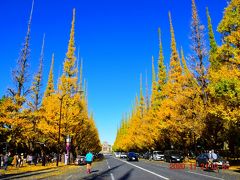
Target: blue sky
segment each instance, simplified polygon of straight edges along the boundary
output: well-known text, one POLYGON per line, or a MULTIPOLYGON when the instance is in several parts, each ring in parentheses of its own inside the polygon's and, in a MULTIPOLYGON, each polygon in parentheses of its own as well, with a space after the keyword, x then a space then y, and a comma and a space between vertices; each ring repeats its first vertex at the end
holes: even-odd
MULTIPOLYGON (((42 91, 44 91, 47 79, 51 61, 51 54, 55 52, 54 78, 56 84, 58 75, 62 70, 62 66, 68 44, 72 15, 72 9, 76 7, 76 22, 75 37, 76 47, 79 49, 81 58, 83 58, 83 74, 87 81, 88 87, 89 111, 94 113, 95 122, 99 131, 101 141, 107 141, 112 144, 115 138, 117 129, 122 117, 123 113, 130 111, 136 94, 139 93, 139 85, 140 73, 143 73, 144 85, 145 86, 146 71, 148 74, 149 86, 151 79, 151 56, 154 55, 157 61, 158 49, 158 37, 157 30, 159 26, 162 31, 162 37, 165 60, 165 65, 169 64, 170 44, 170 38, 168 16, 168 11, 171 11, 173 23, 178 49, 182 46, 187 56, 190 52, 189 42, 191 15, 191 0, 100 0, 35 0, 35 4, 32 21, 30 45, 31 55, 29 61, 30 65, 29 74, 29 84, 32 80, 32 76, 36 71, 38 66, 43 34, 46 33, 44 63, 43 86, 42 91)), ((0 97, 7 93, 7 88, 12 86, 11 72, 16 67, 16 63, 26 34, 31 5, 31 0, 0 0, 0 21, 1 25, 0 32, 0 70, 1 74, 0 79, 0 97)), ((209 7, 210 14, 212 18, 213 28, 215 30, 223 15, 223 11, 227 4, 227 0, 196 0, 201 22, 206 25, 205 7, 209 7)), ((215 31, 218 43, 220 42, 220 35, 215 31)))

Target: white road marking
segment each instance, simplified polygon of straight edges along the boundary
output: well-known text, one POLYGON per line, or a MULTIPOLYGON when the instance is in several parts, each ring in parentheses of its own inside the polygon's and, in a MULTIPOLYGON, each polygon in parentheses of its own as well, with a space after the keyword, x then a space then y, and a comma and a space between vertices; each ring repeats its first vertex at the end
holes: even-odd
POLYGON ((113 158, 128 164, 138 168, 142 170, 152 174, 166 180, 169 180, 169 178, 163 176, 148 170, 134 164, 130 163, 126 161, 120 160, 122 159, 118 159, 114 157, 113 158))
POLYGON ((115 180, 115 179, 112 173, 111 174, 111 179, 114 180, 115 180))
MULTIPOLYGON (((115 180, 115 179, 112 173, 110 173, 111 177, 111 180, 115 180)), ((108 168, 109 170, 110 168, 108 161, 106 159, 108 168)))
POLYGON ((108 161, 106 159, 108 168, 109 170, 110 168, 108 161))
POLYGON ((67 177, 66 180, 70 179, 72 176, 73 175, 71 175, 67 177))
POLYGON ((194 172, 188 171, 186 172, 190 173, 203 176, 215 179, 224 180, 223 178, 216 177, 207 175, 194 172))

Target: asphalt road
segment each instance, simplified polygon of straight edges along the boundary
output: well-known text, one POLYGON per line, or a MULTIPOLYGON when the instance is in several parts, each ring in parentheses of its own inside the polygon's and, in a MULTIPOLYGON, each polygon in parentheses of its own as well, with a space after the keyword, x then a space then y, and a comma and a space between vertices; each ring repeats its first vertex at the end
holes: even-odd
MULTIPOLYGON (((55 176, 50 176, 44 180, 82 180, 80 179, 87 180, 155 180, 159 179, 166 180, 210 180, 240 180, 240 174, 238 173, 227 170, 213 171, 205 171, 200 168, 195 168, 193 165, 193 168, 188 164, 182 169, 171 168, 170 163, 161 162, 157 161, 150 161, 141 159, 137 162, 129 162, 123 159, 119 159, 112 156, 105 156, 105 160, 98 162, 93 162, 92 172, 90 175, 86 173, 86 166, 81 166, 61 173, 61 175, 55 176)), ((38 179, 37 176, 31 175, 27 177, 25 176, 23 179, 38 179)), ((21 177, 19 177, 15 179, 21 179, 21 177)))
MULTIPOLYGON (((165 180, 169 179, 170 180, 226 180, 239 180, 240 176, 238 173, 234 173, 227 170, 220 170, 219 172, 215 171, 205 171, 200 168, 196 168, 189 169, 191 168, 189 164, 186 164, 184 169, 178 169, 170 168, 170 164, 165 162, 142 160, 141 159, 137 162, 129 162, 123 159, 116 158, 112 156, 105 156, 106 159, 96 166, 93 166, 93 172, 91 175, 87 175, 85 171, 81 173, 79 172, 73 172, 62 175, 59 179, 74 180, 79 179, 92 180, 158 180, 160 179, 165 180)), ((57 179, 54 176, 53 179, 57 179)))

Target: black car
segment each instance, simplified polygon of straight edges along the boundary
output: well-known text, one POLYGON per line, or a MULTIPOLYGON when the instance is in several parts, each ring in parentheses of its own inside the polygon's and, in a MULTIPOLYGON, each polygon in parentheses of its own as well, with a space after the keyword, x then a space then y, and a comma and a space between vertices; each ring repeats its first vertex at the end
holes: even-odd
POLYGON ((75 160, 75 165, 86 165, 85 156, 83 155, 78 155, 76 159, 75 160))
POLYGON ((164 153, 164 157, 166 162, 170 162, 171 163, 176 162, 178 163, 183 162, 184 158, 181 151, 173 150, 166 150, 164 153))
POLYGON ((100 160, 104 159, 104 155, 101 153, 97 153, 96 158, 100 160))
POLYGON ((129 152, 127 155, 127 161, 138 161, 138 157, 136 153, 132 152, 129 152))
MULTIPOLYGON (((213 166, 215 166, 215 168, 219 168, 222 169, 220 168, 228 169, 230 165, 229 162, 230 161, 227 161, 217 154, 217 159, 213 160, 213 166)), ((196 166, 201 167, 207 167, 206 165, 208 164, 209 160, 209 154, 207 153, 203 153, 199 155, 196 159, 196 166)))

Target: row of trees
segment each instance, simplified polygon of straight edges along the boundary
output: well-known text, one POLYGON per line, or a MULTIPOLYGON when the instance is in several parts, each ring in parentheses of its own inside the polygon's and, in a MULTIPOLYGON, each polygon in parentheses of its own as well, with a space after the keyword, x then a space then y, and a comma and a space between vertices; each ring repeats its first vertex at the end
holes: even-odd
POLYGON ((33 79, 31 87, 27 88, 29 74, 30 38, 30 34, 34 1, 33 2, 28 25, 28 29, 23 48, 21 50, 16 69, 13 73, 12 77, 16 86, 8 90, 9 94, 3 97, 0 102, 0 140, 3 148, 7 144, 13 151, 34 153, 40 146, 45 144, 45 150, 49 150, 49 152, 56 152, 58 148, 63 153, 65 150, 65 139, 68 134, 71 138, 71 150, 75 153, 84 153, 90 150, 97 153, 101 150, 101 146, 97 129, 95 125, 93 115, 89 115, 88 108, 86 90, 87 92, 86 83, 83 86, 82 65, 82 61, 79 69, 75 53, 75 42, 74 38, 75 22, 75 8, 73 11, 73 16, 70 36, 67 53, 63 65, 63 72, 55 86, 53 70, 54 66, 54 55, 52 55, 52 61, 45 92, 42 94, 42 89, 44 50, 44 36, 43 39, 39 68, 33 79))
POLYGON ((190 46, 192 50, 191 55, 186 61, 182 47, 180 57, 177 48, 171 14, 169 13, 170 28, 171 36, 171 46, 170 67, 168 73, 164 64, 164 58, 161 37, 161 33, 159 28, 159 53, 157 74, 155 73, 154 62, 154 58, 152 58, 152 74, 151 97, 145 96, 144 98, 142 87, 142 80, 140 80, 140 97, 136 97, 136 101, 131 113, 124 115, 113 146, 115 151, 143 151, 157 149, 162 150, 171 148, 189 150, 196 150, 201 147, 203 149, 223 149, 224 145, 234 153, 240 147, 240 33, 240 0, 233 0, 229 3, 224 12, 224 16, 218 26, 218 31, 222 36, 222 45, 217 45, 215 39, 208 9, 206 11, 208 21, 209 49, 205 44, 204 31, 204 27, 200 22, 196 5, 194 0, 192 1, 191 43, 190 46))

